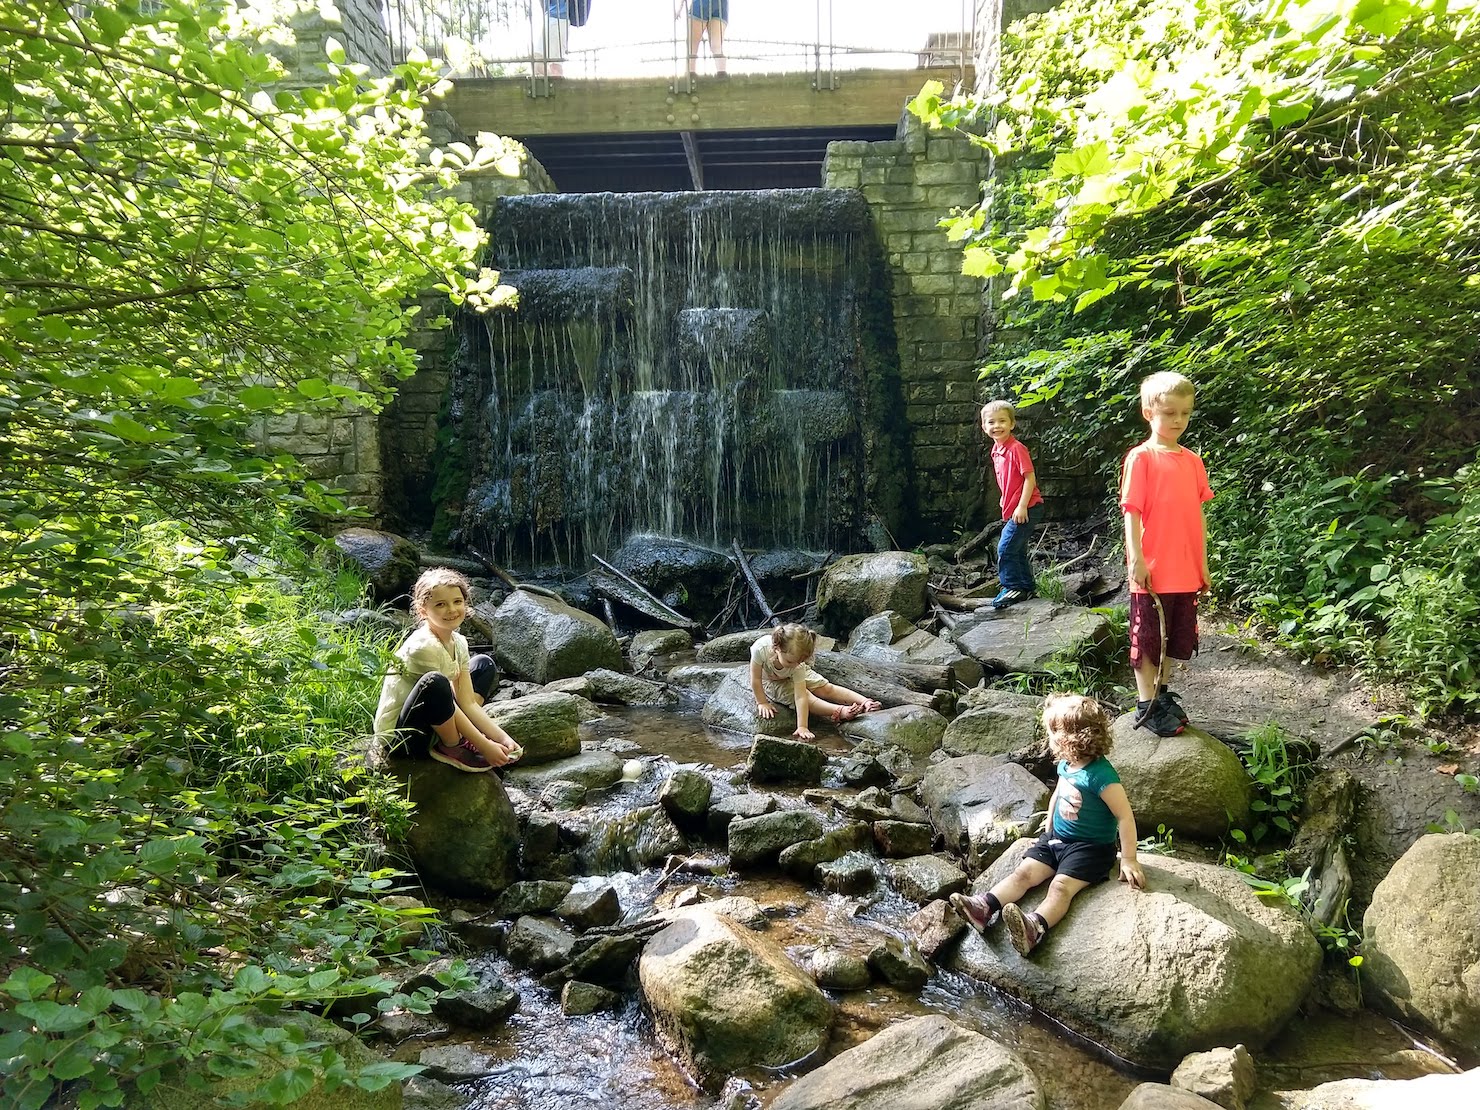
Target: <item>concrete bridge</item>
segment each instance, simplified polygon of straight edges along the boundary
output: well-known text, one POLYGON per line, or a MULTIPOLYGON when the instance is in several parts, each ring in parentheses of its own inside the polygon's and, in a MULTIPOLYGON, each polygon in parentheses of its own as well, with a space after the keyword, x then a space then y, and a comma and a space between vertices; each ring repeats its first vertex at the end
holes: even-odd
POLYGON ((733 75, 725 79, 647 77, 602 79, 513 77, 459 78, 442 105, 469 136, 485 130, 521 140, 564 192, 787 188, 819 186, 827 143, 838 140, 881 140, 893 138, 905 105, 929 79, 950 87, 975 79, 971 67, 954 66, 733 75))

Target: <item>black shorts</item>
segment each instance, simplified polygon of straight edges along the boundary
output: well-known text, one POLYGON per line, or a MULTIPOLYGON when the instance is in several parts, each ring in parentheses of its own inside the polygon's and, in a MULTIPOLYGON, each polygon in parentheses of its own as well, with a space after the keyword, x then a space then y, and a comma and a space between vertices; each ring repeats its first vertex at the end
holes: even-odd
MULTIPOLYGON (((390 748, 398 753, 407 751, 416 756, 426 755, 430 747, 441 742, 433 728, 452 720, 456 710, 456 700, 451 681, 439 672, 428 672, 417 681, 402 706, 396 724, 396 736, 390 748)), ((494 660, 489 655, 479 654, 471 657, 469 663, 470 682, 475 692, 486 700, 498 689, 498 671, 494 660)))
POLYGON ((1108 879, 1117 859, 1117 844, 1051 838, 1045 833, 1025 852, 1025 857, 1050 866, 1056 874, 1092 883, 1102 882, 1108 879))

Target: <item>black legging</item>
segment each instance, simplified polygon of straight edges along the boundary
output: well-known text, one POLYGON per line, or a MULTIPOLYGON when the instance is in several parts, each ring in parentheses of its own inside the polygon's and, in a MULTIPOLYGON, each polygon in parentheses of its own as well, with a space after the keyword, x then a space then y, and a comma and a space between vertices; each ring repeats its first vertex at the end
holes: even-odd
MULTIPOLYGON (((423 675, 415 684, 403 704, 396 722, 396 747, 408 749, 412 755, 427 756, 431 745, 441 742, 434 729, 452 720, 456 709, 456 701, 451 681, 443 674, 433 671, 423 675)), ((498 670, 491 656, 479 653, 469 659, 469 675, 474 691, 487 700, 496 691, 498 684, 498 670)))

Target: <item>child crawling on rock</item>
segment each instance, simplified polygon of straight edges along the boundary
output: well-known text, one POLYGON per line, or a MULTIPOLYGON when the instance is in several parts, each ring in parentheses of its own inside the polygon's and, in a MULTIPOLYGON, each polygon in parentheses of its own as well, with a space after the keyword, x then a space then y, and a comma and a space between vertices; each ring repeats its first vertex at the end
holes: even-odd
POLYGON ((395 657, 385 677, 375 718, 375 734, 385 742, 408 744, 415 755, 423 748, 431 758, 465 772, 485 772, 518 759, 523 750, 481 707, 491 689, 480 689, 497 675, 491 658, 481 655, 470 658, 467 639, 457 631, 467 612, 470 584, 462 574, 446 568, 430 568, 421 574, 412 589, 412 611, 421 621, 395 651, 395 657))
POLYGON ((816 652, 816 634, 802 625, 790 623, 774 628, 771 633, 756 640, 751 649, 750 680, 759 716, 768 720, 775 717, 775 702, 795 707, 798 724, 793 736, 810 741, 815 735, 808 727, 809 716, 814 713, 838 723, 881 708, 881 703, 847 688, 832 684, 809 666, 816 652))
POLYGON ((1016 951, 1025 957, 1039 944, 1049 928, 1060 922, 1078 891, 1107 879, 1116 859, 1116 840, 1120 846, 1119 878, 1138 889, 1145 887, 1144 874, 1137 860, 1137 836, 1134 816, 1117 772, 1105 757, 1112 743, 1106 714, 1095 700, 1080 695, 1054 694, 1045 699, 1043 716, 1050 752, 1057 760, 1058 781, 1049 802, 1044 831, 1012 873, 981 896, 951 895, 951 903, 979 933, 1003 920, 1016 951), (1016 901, 1048 879, 1050 888, 1035 911, 1023 913, 1016 901))

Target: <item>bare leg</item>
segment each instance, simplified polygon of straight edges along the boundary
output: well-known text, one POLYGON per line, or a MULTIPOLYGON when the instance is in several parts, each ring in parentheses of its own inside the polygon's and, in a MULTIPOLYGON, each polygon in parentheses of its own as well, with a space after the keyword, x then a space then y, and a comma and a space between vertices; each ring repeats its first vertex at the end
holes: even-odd
POLYGON ((1087 881, 1056 873, 1050 883, 1049 889, 1036 911, 1048 926, 1056 925, 1064 916, 1072 900, 1077 893, 1091 884, 1087 881))
POLYGON ((1009 876, 994 886, 990 891, 1002 905, 1016 902, 1030 890, 1054 876, 1053 869, 1048 865, 1034 859, 1024 859, 1009 876))
POLYGON ((716 73, 722 75, 727 73, 727 62, 724 45, 724 21, 717 19, 710 19, 707 23, 707 33, 710 52, 714 60, 716 73))
POLYGON ((1158 692, 1157 683, 1159 668, 1158 664, 1150 662, 1143 657, 1142 663, 1134 669, 1137 689, 1137 697, 1139 701, 1147 701, 1155 698, 1158 692))
POLYGON ((807 707, 809 716, 813 719, 836 720, 839 713, 844 710, 847 703, 840 703, 824 699, 818 694, 835 688, 829 685, 806 690, 807 707))
POLYGON ((829 683, 821 687, 816 688, 815 693, 846 706, 855 706, 860 707, 854 712, 870 712, 882 708, 881 703, 848 688, 829 683))
POLYGON ((688 61, 689 73, 691 77, 697 76, 699 42, 704 32, 705 24, 701 21, 690 18, 688 25, 688 61))

